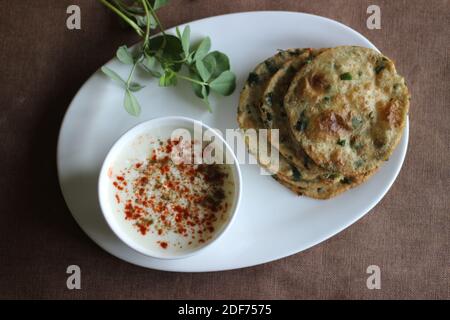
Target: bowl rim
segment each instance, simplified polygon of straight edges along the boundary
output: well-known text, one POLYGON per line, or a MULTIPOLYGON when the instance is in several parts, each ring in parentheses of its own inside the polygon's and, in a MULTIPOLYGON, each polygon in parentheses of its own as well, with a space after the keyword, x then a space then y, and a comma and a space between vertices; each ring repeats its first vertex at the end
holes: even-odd
POLYGON ((199 253, 210 246, 221 238, 231 226, 235 220, 236 214, 238 212, 242 195, 242 176, 239 162, 232 148, 217 130, 196 119, 183 116, 166 116, 162 117, 158 117, 141 122, 129 129, 118 138, 109 149, 104 159, 99 173, 97 189, 99 205, 103 216, 108 226, 121 242, 137 252, 146 256, 153 258, 167 260, 183 259, 199 253), (106 186, 103 178, 108 175, 109 165, 114 158, 116 149, 120 147, 124 140, 132 136, 137 136, 143 133, 141 129, 153 124, 155 128, 171 122, 180 122, 180 128, 184 127, 182 123, 198 124, 201 128, 202 132, 208 130, 213 133, 213 136, 218 138, 232 158, 232 162, 234 181, 234 197, 232 210, 229 211, 229 216, 224 225, 218 233, 202 245, 184 254, 162 255, 155 250, 151 252, 143 250, 136 245, 134 240, 126 236, 124 232, 112 222, 112 213, 107 207, 106 186))

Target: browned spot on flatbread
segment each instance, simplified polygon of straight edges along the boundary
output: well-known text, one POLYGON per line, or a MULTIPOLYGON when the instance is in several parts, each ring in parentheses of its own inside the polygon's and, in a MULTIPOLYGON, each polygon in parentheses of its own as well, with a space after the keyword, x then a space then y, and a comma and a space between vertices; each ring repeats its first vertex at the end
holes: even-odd
POLYGON ((309 82, 310 83, 312 88, 316 91, 320 91, 321 92, 325 91, 330 85, 325 76, 326 75, 320 74, 315 74, 310 77, 309 82))
POLYGON ((337 149, 332 152, 331 157, 330 159, 332 164, 342 165, 343 163, 342 154, 340 149, 337 149))
POLYGON ((326 112, 321 113, 319 117, 317 119, 317 125, 320 131, 334 135, 339 133, 341 131, 345 131, 350 129, 346 122, 341 115, 338 114, 332 111, 324 111, 326 112))
POLYGON ((382 120, 388 123, 390 127, 399 127, 402 125, 404 117, 403 116, 403 112, 402 108, 403 108, 400 104, 398 100, 392 100, 387 103, 388 104, 382 105, 378 104, 377 106, 378 112, 379 113, 382 120))

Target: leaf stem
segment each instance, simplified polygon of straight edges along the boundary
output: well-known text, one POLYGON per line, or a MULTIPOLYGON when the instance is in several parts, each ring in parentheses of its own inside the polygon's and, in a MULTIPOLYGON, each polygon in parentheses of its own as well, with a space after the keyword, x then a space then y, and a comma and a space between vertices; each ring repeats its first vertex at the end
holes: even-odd
POLYGON ((187 58, 184 58, 180 60, 173 60, 172 62, 176 64, 181 64, 186 62, 187 60, 187 58))
POLYGON ((145 34, 143 47, 144 49, 148 46, 150 31, 150 26, 149 11, 149 7, 147 1, 148 0, 141 0, 141 2, 143 5, 145 11, 146 17, 146 30, 145 34))
POLYGON ((144 34, 143 30, 133 21, 128 17, 124 14, 118 9, 106 0, 99 0, 100 2, 119 16, 125 21, 137 32, 139 36, 143 36, 144 34))
POLYGON ((165 30, 155 11, 148 1, 149 0, 142 0, 148 3, 147 4, 151 14, 154 18, 156 22, 160 29, 161 33, 165 36, 166 36, 165 30))
POLYGON ((188 77, 178 74, 177 77, 181 78, 181 79, 195 83, 199 85, 204 86, 208 84, 205 82, 199 81, 192 78, 188 77))
POLYGON ((139 62, 140 61, 137 61, 134 63, 128 78, 126 82, 126 87, 128 91, 129 87, 129 86, 131 82, 133 74, 134 74, 136 67, 139 62))

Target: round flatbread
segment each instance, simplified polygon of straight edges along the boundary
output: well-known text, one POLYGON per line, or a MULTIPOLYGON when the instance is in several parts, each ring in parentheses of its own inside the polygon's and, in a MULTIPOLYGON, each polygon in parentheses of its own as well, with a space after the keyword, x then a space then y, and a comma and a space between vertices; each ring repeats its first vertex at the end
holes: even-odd
POLYGON ((273 75, 267 85, 259 108, 262 122, 265 128, 270 129, 279 129, 279 137, 278 141, 270 141, 279 151, 282 155, 295 165, 301 173, 303 179, 314 179, 321 178, 326 179, 332 175, 343 178, 338 172, 332 172, 316 165, 303 150, 302 148, 297 148, 293 142, 289 131, 287 116, 283 104, 285 95, 293 78, 300 69, 311 62, 314 58, 327 49, 314 50, 312 49, 303 49, 299 54, 288 61, 273 75))
POLYGON ((338 195, 344 192, 361 184, 369 179, 376 171, 376 169, 369 172, 359 176, 355 178, 345 178, 339 181, 332 184, 320 186, 307 188, 301 187, 281 176, 277 174, 271 176, 278 182, 295 193, 300 196, 303 195, 316 199, 323 200, 329 199, 338 195))
POLYGON ((375 50, 352 46, 342 46, 327 50, 298 72, 287 92, 284 103, 292 135, 309 156, 320 166, 332 171, 337 171, 347 175, 357 176, 375 169, 390 156, 400 140, 406 121, 409 104, 409 93, 403 78, 397 74, 393 62, 375 50))
POLYGON ((261 98, 267 85, 272 77, 286 62, 291 60, 294 57, 302 54, 303 49, 290 49, 288 50, 282 50, 273 56, 265 60, 256 66, 254 70, 250 73, 246 82, 241 92, 238 109, 238 115, 237 119, 241 128, 246 128, 250 127, 255 129, 264 128, 263 124, 259 115, 259 107, 261 103, 261 98))
MULTIPOLYGON (((246 140, 249 152, 255 156, 260 166, 265 169, 279 182, 283 185, 299 195, 303 195, 317 199, 328 199, 338 195, 345 191, 357 186, 367 180, 376 170, 373 170, 367 173, 351 177, 344 177, 340 175, 330 173, 326 178, 318 178, 310 180, 305 180, 297 167, 290 163, 290 162, 280 154, 278 163, 271 162, 270 158, 270 154, 266 155, 264 153, 260 154, 256 148, 257 144, 250 143, 246 140)), ((244 117, 244 123, 254 123, 250 117, 244 117)), ((250 113, 245 114, 250 115, 250 113)))
MULTIPOLYGON (((258 65, 255 68, 250 74, 246 83, 241 93, 238 109, 238 116, 237 118, 240 128, 245 130, 252 129, 258 130, 265 129, 259 114, 259 109, 263 93, 272 76, 289 60, 301 54, 304 51, 300 49, 289 49, 291 50, 281 51, 258 65)), ((259 163, 265 167, 271 174, 278 174, 287 178, 290 178, 301 187, 306 187, 311 183, 318 183, 319 181, 315 178, 311 180, 302 179, 301 171, 280 154, 279 157, 279 162, 271 166, 270 154, 258 153, 258 142, 250 139, 246 136, 246 143, 250 153, 254 155, 259 163)))
MULTIPOLYGON (((251 154, 255 155, 260 165, 272 173, 277 180, 295 192, 311 197, 319 199, 327 199, 361 183, 361 179, 357 177, 346 178, 331 174, 325 179, 318 179, 306 180, 302 177, 302 173, 291 163, 281 155, 279 157, 279 166, 273 168, 270 164, 270 160, 261 157, 255 144, 248 143, 246 138, 247 145, 251 154)), ((250 74, 248 80, 241 93, 238 109, 238 122, 240 127, 245 130, 250 129, 259 129, 264 127, 260 117, 258 107, 261 102, 261 98, 264 90, 271 77, 283 64, 294 56, 291 52, 301 52, 298 50, 289 50, 280 52, 257 66, 250 74)))

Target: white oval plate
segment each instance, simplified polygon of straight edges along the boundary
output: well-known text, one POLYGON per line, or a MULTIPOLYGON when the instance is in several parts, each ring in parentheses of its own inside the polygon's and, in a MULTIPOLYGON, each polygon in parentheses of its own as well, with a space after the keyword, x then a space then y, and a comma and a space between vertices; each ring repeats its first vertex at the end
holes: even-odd
MULTIPOLYGON (((268 176, 260 175, 257 165, 242 165, 243 193, 241 205, 234 224, 220 240, 197 255, 181 260, 159 260, 139 254, 121 242, 108 227, 99 208, 97 193, 97 181, 102 162, 113 143, 125 132, 138 123, 156 117, 175 115, 192 117, 220 130, 237 127, 236 115, 239 92, 252 68, 259 62, 272 55, 279 49, 298 47, 331 47, 339 45, 358 45, 376 49, 365 37, 348 27, 330 19, 307 14, 277 11, 273 12, 249 12, 213 17, 189 23, 195 37, 209 35, 213 42, 213 49, 222 51, 228 54, 238 80, 236 92, 232 96, 214 101, 214 113, 208 113, 199 99, 194 96, 188 84, 180 82, 176 88, 159 88, 155 80, 147 81, 147 87, 137 94, 143 108, 141 116, 137 118, 128 115, 123 107, 123 90, 99 72, 95 73, 82 87, 73 100, 65 116, 60 133, 57 154, 58 174, 63 194, 68 206, 79 225, 98 245, 116 257, 137 265, 160 270, 193 272, 226 270, 251 266, 271 261, 299 252, 317 244, 338 233, 362 217, 379 202, 391 186, 400 171, 406 152, 408 139, 408 124, 405 129, 402 140, 390 159, 368 182, 326 202, 296 196, 268 176)), ((129 68, 112 59, 107 65, 125 77, 129 68)))

